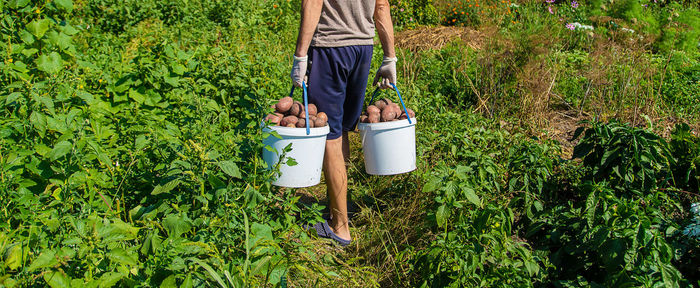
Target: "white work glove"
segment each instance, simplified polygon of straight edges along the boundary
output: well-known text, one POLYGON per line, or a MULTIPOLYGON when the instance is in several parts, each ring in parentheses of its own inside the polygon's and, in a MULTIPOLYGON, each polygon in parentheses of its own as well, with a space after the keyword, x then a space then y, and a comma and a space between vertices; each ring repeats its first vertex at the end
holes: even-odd
POLYGON ((306 76, 308 61, 308 56, 299 57, 294 54, 294 59, 290 77, 291 77, 294 86, 298 87, 302 87, 302 82, 306 80, 306 76))
POLYGON ((378 82, 381 89, 393 88, 390 83, 396 84, 397 77, 396 70, 396 65, 397 59, 396 57, 390 58, 385 56, 381 65, 377 72, 373 82, 373 86, 377 86, 378 82))

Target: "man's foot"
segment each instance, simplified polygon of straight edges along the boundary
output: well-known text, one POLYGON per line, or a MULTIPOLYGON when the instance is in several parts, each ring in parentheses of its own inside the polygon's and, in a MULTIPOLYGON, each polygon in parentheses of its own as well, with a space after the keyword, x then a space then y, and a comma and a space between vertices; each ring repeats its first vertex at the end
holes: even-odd
POLYGON ((318 236, 322 238, 326 238, 334 240, 344 247, 348 245, 353 241, 349 240, 345 240, 350 237, 344 239, 336 234, 330 226, 327 221, 319 222, 310 227, 304 227, 306 230, 315 229, 318 236))
POLYGON ((352 239, 348 228, 348 224, 342 225, 343 226, 337 225, 333 225, 336 224, 334 220, 332 219, 328 220, 327 218, 327 221, 333 232, 339 237, 345 239, 352 239))

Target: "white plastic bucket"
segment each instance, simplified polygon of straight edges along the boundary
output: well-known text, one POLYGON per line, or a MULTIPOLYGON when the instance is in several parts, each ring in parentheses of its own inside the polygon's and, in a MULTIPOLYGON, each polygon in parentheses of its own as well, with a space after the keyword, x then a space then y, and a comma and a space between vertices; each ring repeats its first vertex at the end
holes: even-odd
POLYGON ((363 150, 366 173, 373 175, 392 175, 410 172, 416 169, 416 147, 415 134, 416 118, 411 118, 410 124, 408 120, 401 120, 389 122, 375 123, 358 123, 358 129, 360 132, 363 150))
POLYGON ((296 188, 313 186, 320 183, 323 161, 325 150, 326 136, 329 132, 329 126, 308 129, 310 132, 308 136, 305 128, 295 128, 276 126, 263 128, 264 132, 270 133, 274 130, 283 138, 280 139, 272 135, 263 140, 263 144, 271 147, 273 151, 267 149, 263 149, 263 158, 269 169, 273 169, 275 165, 280 164, 279 169, 280 173, 272 184, 276 186, 296 188), (281 163, 279 163, 285 147, 291 143, 291 151, 287 153, 281 163), (293 166, 289 166, 285 163, 291 157, 298 163, 293 166))

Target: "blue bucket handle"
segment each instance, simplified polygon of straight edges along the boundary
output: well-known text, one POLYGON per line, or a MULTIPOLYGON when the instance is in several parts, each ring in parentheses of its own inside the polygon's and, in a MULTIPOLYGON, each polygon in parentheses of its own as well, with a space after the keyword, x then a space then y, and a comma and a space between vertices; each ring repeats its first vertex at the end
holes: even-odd
MULTIPOLYGON (((306 130, 306 135, 309 135, 310 133, 309 120, 308 109, 307 88, 306 84, 303 80, 302 82, 303 94, 303 98, 305 115, 306 119, 305 118, 306 130)), ((292 86, 290 94, 290 97, 293 98, 295 87, 296 86, 292 86)))
MULTIPOLYGON (((393 89, 397 94, 401 104, 407 117, 409 124, 412 124, 411 117, 408 115, 407 110, 399 90, 395 84, 394 83, 390 83, 390 84, 393 88, 393 89)), ((372 105, 373 101, 373 100, 377 94, 381 91, 380 87, 376 88, 372 95, 371 99, 368 105, 372 105)))

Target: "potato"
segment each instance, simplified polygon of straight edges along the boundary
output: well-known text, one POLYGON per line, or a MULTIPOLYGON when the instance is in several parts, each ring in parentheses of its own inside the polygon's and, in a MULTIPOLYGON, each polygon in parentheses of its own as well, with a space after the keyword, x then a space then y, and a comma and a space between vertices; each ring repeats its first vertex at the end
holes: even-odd
POLYGON ((369 105, 366 110, 368 114, 373 113, 380 113, 381 111, 377 106, 373 105, 369 105))
POLYGON ((407 117, 405 113, 401 113, 401 114, 398 119, 400 120, 404 120, 408 118, 407 117))
POLYGON ((285 115, 281 113, 279 113, 279 112, 274 114, 281 120, 283 118, 284 118, 285 115))
POLYGON ((265 120, 270 122, 274 124, 278 124, 280 122, 281 118, 274 114, 268 114, 265 118, 265 120))
POLYGON ((293 128, 296 128, 295 124, 289 124, 285 127, 293 128))
POLYGON ((408 108, 407 107, 408 116, 412 117, 410 118, 415 118, 415 113, 412 109, 408 108))
POLYGON ((368 117, 368 122, 371 123, 379 123, 380 117, 379 113, 375 113, 377 114, 370 114, 368 117))
POLYGON ((296 127, 299 128, 304 128, 306 124, 306 119, 301 118, 300 120, 299 118, 297 124, 296 122, 296 127))
POLYGON ((276 110, 281 113, 286 113, 291 107, 293 103, 293 99, 291 97, 287 96, 279 100, 277 104, 275 106, 276 110))
POLYGON ((366 115, 361 115, 359 119, 360 123, 368 123, 368 116, 366 115))
POLYGON ((308 111, 309 115, 317 115, 318 110, 316 105, 314 104, 309 104, 308 107, 308 111))
POLYGON ((303 104, 300 104, 302 103, 298 101, 294 101, 289 111, 288 111, 290 115, 296 116, 300 115, 300 112, 303 112, 304 108, 303 104))
POLYGON ((319 118, 317 117, 314 121, 314 126, 317 127, 323 127, 327 125, 327 120, 323 118, 319 118))
POLYGON ((289 126, 290 124, 294 125, 298 122, 298 118, 295 116, 290 115, 285 117, 280 121, 280 125, 283 126, 289 126))
POLYGON ((396 112, 395 111, 391 106, 387 106, 384 110, 382 110, 380 117, 381 122, 387 122, 391 120, 391 119, 395 119, 397 116, 396 112))
POLYGON ((392 103, 390 99, 385 98, 383 99, 382 99, 375 101, 374 106, 375 106, 381 110, 384 110, 384 107, 392 103))
POLYGON ((401 107, 397 104, 396 103, 392 103, 388 106, 392 108, 394 111, 397 116, 397 117, 403 112, 401 107))
POLYGON ((318 112, 316 116, 318 119, 322 119, 327 122, 328 121, 328 117, 326 113, 324 112, 318 112))

